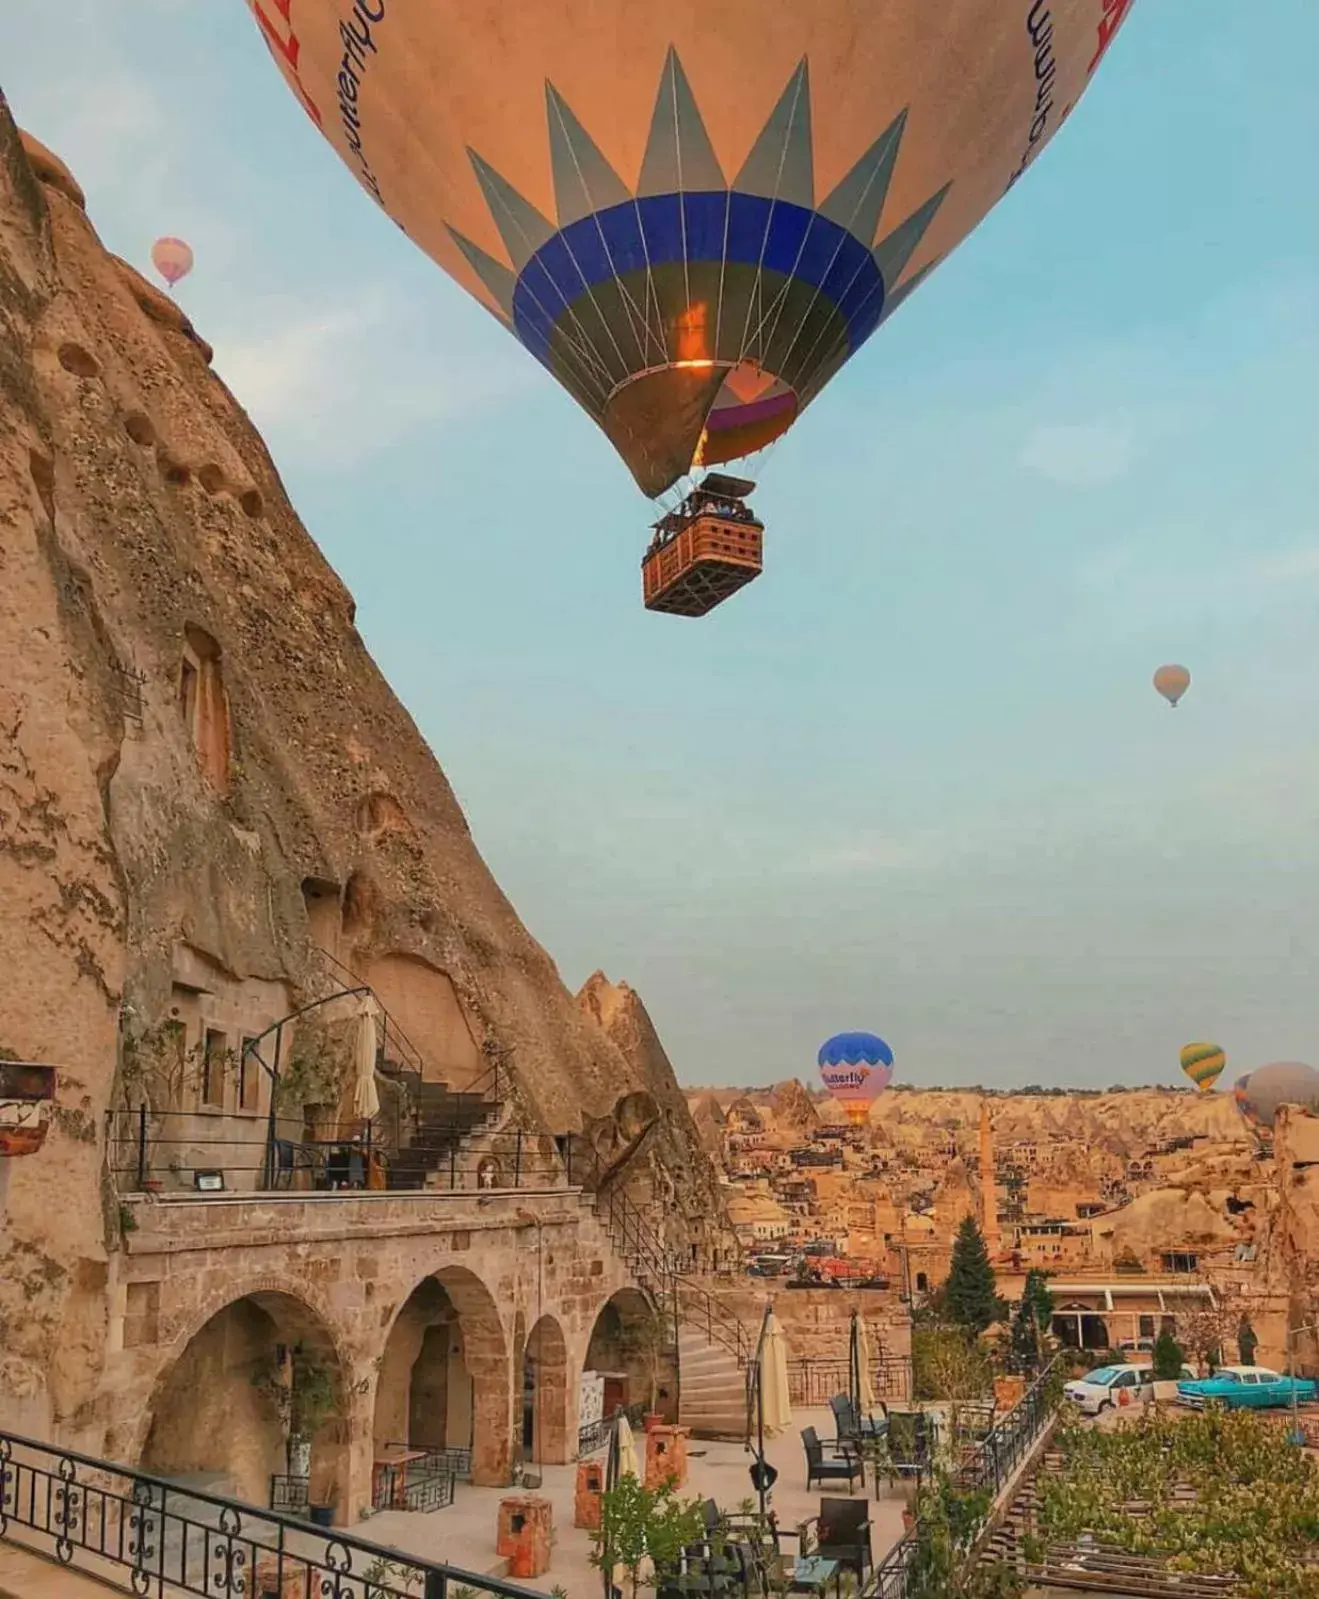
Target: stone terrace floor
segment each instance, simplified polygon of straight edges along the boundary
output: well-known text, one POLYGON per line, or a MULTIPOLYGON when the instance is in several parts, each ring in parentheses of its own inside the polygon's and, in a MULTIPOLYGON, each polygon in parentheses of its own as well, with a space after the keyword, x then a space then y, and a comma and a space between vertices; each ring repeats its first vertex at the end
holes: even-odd
MULTIPOLYGON (((360 1525, 361 1536, 406 1552, 483 1574, 503 1575, 506 1562, 495 1554, 495 1529, 499 1500, 516 1490, 459 1485, 454 1505, 430 1514, 383 1511, 360 1525)), ((590 1564, 591 1534, 572 1526, 576 1465, 544 1467, 542 1493, 553 1501, 554 1541, 550 1572, 535 1580, 519 1579, 522 1585, 547 1594, 558 1584, 574 1599, 589 1599, 602 1591, 602 1575, 590 1564)), ((823 1440, 834 1436, 831 1412, 800 1411, 782 1436, 767 1442, 766 1455, 780 1472, 771 1497, 781 1525, 791 1528, 819 1512, 821 1489, 805 1490, 805 1456, 799 1430, 813 1424, 823 1440)), ((744 1499, 755 1497, 747 1474, 753 1458, 741 1444, 721 1441, 689 1440, 689 1477, 681 1497, 713 1498, 725 1510, 736 1509, 744 1499)), ((902 1502, 894 1498, 871 1499, 871 1544, 877 1563, 902 1536, 902 1502)), ((638 1455, 644 1445, 638 1432, 638 1455)), ((868 1478, 867 1497, 874 1493, 868 1478)))

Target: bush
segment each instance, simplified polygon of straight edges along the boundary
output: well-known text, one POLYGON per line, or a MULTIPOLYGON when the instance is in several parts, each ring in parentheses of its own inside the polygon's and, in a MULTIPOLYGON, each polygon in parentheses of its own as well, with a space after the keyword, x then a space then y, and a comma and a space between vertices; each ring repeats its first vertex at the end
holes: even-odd
POLYGON ((1182 1377, 1182 1367, 1185 1363, 1185 1353, 1169 1329, 1165 1327, 1159 1334, 1154 1346, 1153 1355, 1153 1373, 1156 1381, 1176 1381, 1182 1377))

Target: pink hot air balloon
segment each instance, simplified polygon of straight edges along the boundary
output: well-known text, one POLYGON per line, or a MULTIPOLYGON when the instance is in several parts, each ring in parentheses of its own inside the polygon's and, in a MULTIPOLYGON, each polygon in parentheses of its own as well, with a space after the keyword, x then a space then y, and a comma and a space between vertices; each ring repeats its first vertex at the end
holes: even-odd
POLYGON ((194 263, 193 249, 183 240, 169 235, 156 240, 151 249, 151 259, 157 271, 171 288, 191 271, 194 263))

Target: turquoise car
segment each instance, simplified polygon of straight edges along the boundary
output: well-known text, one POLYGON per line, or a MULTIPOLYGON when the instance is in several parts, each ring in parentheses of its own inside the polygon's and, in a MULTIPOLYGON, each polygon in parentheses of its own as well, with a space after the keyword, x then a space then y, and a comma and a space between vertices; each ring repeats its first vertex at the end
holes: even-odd
POLYGON ((1178 1401, 1193 1408, 1203 1408, 1210 1403, 1220 1403, 1229 1408, 1268 1408, 1289 1406, 1294 1399, 1300 1404, 1315 1400, 1317 1388, 1316 1381, 1285 1376, 1259 1366, 1236 1366, 1223 1368, 1209 1378, 1179 1382, 1178 1401))

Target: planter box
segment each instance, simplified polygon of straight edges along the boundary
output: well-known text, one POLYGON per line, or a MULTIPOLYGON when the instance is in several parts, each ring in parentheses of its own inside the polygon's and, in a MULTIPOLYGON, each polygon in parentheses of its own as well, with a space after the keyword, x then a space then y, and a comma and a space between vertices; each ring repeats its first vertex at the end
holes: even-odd
POLYGON ((1157 1381, 1152 1385, 1155 1402, 1163 1403, 1176 1401, 1178 1396, 1179 1380, 1170 1380, 1168 1381, 1157 1381))

